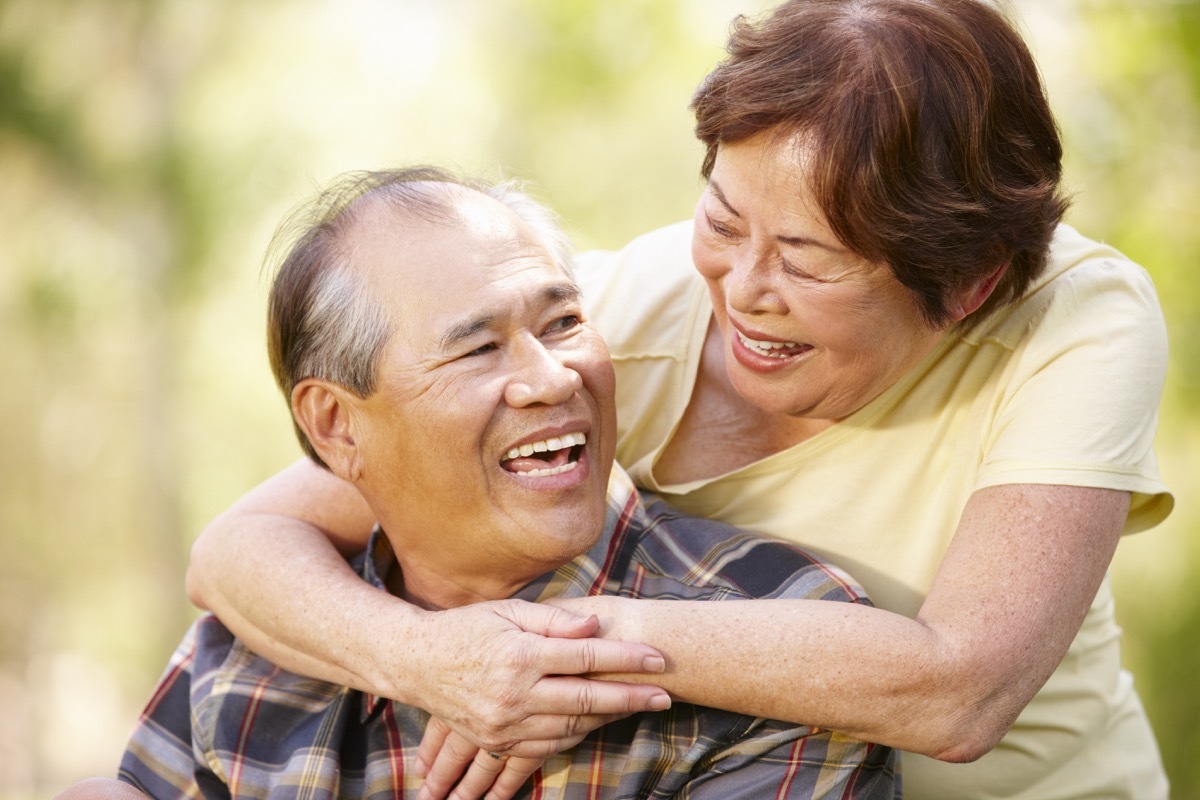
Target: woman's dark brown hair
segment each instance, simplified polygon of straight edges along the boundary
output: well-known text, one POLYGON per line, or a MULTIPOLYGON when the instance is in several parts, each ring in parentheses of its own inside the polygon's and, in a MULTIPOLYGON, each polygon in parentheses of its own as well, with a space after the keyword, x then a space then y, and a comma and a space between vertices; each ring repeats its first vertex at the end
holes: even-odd
POLYGON ((702 174, 709 177, 720 145, 768 132, 784 141, 799 135, 811 155, 812 189, 834 232, 847 247, 869 260, 887 263, 902 283, 913 292, 927 320, 939 328, 952 320, 946 304, 952 294, 985 279, 1004 263, 1010 265, 989 299, 968 323, 1000 305, 1018 299, 1044 267, 1049 241, 1068 204, 1060 189, 1062 147, 1035 62, 1018 33, 997 9, 980 0, 791 0, 759 22, 736 19, 727 46, 729 56, 708 77, 693 98, 697 135, 707 148, 702 174))

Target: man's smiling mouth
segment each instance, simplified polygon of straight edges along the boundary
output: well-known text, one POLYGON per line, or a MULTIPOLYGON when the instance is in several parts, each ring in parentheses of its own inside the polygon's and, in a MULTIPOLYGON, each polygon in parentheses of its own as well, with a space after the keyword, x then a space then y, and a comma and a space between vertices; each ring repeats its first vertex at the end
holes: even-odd
POLYGON ((508 471, 524 476, 540 477, 560 474, 575 469, 578 465, 583 446, 586 442, 586 436, 581 431, 522 445, 510 449, 501 463, 502 467, 508 471))

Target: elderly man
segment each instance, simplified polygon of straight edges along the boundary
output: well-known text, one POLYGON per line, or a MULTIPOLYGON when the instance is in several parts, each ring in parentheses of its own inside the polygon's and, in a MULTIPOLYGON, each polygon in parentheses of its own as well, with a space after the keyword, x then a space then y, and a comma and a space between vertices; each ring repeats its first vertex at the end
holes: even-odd
MULTIPOLYGON (((379 523, 370 546, 355 563, 363 581, 432 611, 512 597, 533 601, 598 594, 683 599, 806 598, 867 602, 845 575, 789 545, 680 515, 651 499, 644 502, 613 462, 615 432, 614 373, 603 340, 585 321, 560 234, 545 210, 511 188, 472 184, 435 169, 358 174, 322 200, 284 259, 272 286, 269 327, 271 361, 307 454, 361 491, 379 523)), ((188 632, 132 736, 119 777, 152 797, 417 797, 422 784, 416 751, 430 717, 420 709, 287 672, 254 654, 212 616, 203 616, 188 632)), ((666 711, 635 714, 589 734, 579 745, 544 762, 521 791, 535 797, 854 798, 894 797, 898 784, 892 751, 816 729, 678 703, 666 711)), ((503 763, 501 754, 480 753, 478 764, 503 763)))

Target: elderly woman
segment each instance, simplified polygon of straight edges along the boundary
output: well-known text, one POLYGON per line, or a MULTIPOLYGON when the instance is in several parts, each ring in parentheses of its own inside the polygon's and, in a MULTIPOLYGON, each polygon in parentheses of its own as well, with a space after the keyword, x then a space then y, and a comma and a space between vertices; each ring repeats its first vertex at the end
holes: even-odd
POLYGON ((648 703, 646 688, 557 676, 598 666, 704 704, 820 725, 910 751, 903 764, 907 797, 1166 797, 1156 744, 1121 658, 1106 572, 1120 536, 1161 522, 1173 506, 1151 452, 1167 352, 1163 321, 1149 277, 1120 254, 1064 227, 1059 137, 1032 57, 1012 27, 990 5, 974 0, 793 0, 759 23, 737 22, 724 60, 701 86, 693 102, 707 181, 692 224, 650 233, 621 252, 582 257, 578 278, 618 366, 619 460, 639 483, 681 508, 797 541, 849 569, 870 591, 877 609, 798 601, 701 604, 593 598, 567 610, 508 605, 475 607, 469 614, 427 613, 358 588, 334 550, 362 546, 372 522, 351 491, 313 466, 298 464, 257 489, 209 527, 195 546, 190 594, 279 662, 421 705, 488 750, 565 738, 613 713, 648 703), (598 615, 604 638, 648 643, 667 657, 666 674, 637 675, 612 663, 645 653, 593 638, 589 614, 598 615))

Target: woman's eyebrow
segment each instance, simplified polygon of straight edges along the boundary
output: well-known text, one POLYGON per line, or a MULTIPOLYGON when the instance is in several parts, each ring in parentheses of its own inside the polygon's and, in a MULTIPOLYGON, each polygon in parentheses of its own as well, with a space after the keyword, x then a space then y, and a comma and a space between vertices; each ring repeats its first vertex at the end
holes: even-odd
POLYGON ((730 213, 736 217, 741 218, 741 214, 729 203, 719 185, 715 179, 710 178, 708 184, 711 191, 717 199, 730 213))
MULTIPOLYGON (((834 245, 816 238, 808 236, 793 236, 778 234, 773 237, 777 242, 794 247, 803 247, 808 246, 817 247, 833 253, 844 254, 852 252, 846 248, 838 245, 834 245)), ((714 197, 734 216, 741 219, 742 215, 730 204, 715 179, 710 178, 708 185, 714 197)))

